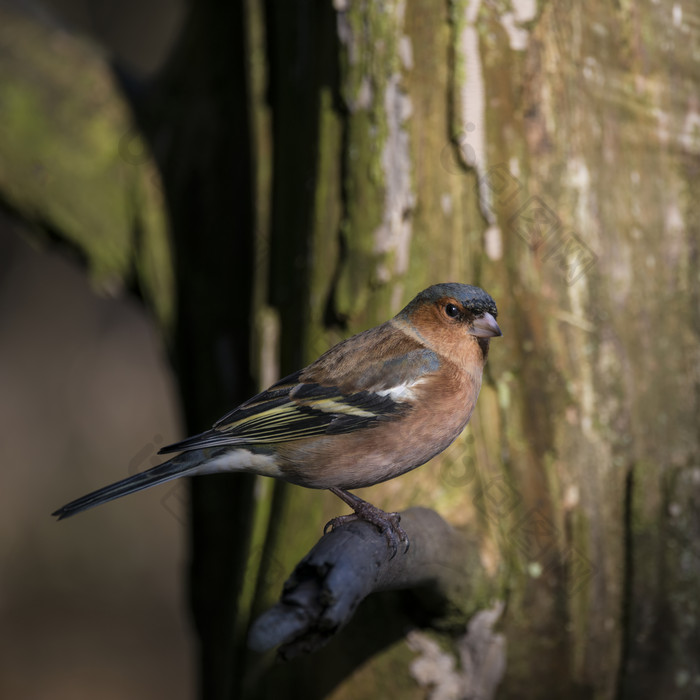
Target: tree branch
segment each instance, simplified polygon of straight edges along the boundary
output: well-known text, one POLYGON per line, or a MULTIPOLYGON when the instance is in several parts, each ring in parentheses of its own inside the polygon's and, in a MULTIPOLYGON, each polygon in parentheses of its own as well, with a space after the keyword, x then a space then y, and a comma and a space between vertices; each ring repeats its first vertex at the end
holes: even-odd
POLYGON ((300 562, 284 585, 280 601, 256 620, 250 631, 249 644, 254 651, 264 651, 281 644, 278 654, 285 659, 315 651, 329 641, 351 618, 362 601, 372 592, 412 588, 422 589, 424 602, 434 616, 442 617, 460 610, 465 620, 487 600, 482 594, 493 587, 480 562, 476 545, 433 511, 425 508, 413 508, 403 512, 401 523, 410 538, 410 548, 405 554, 400 550, 393 559, 385 537, 372 525, 364 521, 356 521, 345 524, 326 534, 300 562))

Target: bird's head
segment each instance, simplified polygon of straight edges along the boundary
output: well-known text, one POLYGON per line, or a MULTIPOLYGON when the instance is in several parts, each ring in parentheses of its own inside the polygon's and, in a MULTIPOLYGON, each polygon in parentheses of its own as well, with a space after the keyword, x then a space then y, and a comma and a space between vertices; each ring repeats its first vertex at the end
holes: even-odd
POLYGON ((484 363, 488 354, 490 338, 503 335, 496 320, 498 312, 493 298, 479 287, 456 283, 435 284, 419 293, 397 316, 398 320, 407 321, 415 331, 434 351, 458 361, 461 359, 467 363, 477 361, 484 363))

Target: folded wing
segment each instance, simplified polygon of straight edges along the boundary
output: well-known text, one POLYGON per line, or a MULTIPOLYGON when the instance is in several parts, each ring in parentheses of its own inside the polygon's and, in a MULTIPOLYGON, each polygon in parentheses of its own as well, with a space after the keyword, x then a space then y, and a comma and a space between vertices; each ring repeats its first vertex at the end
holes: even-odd
POLYGON ((343 377, 321 377, 324 381, 302 381, 302 375, 310 374, 308 370, 295 373, 281 380, 265 391, 255 396, 223 417, 208 431, 161 449, 162 453, 221 446, 266 445, 324 435, 341 434, 371 427, 381 421, 394 420, 412 409, 411 390, 425 375, 437 370, 437 357, 422 349, 408 353, 401 357, 389 357, 378 367, 374 364, 365 375, 367 379, 352 382, 356 391, 341 390, 338 385, 344 385, 343 377))

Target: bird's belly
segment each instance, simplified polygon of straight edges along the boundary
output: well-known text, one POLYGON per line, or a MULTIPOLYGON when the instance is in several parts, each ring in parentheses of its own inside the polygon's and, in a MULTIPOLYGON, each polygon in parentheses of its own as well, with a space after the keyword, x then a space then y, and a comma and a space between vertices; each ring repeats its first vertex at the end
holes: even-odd
POLYGON ((400 421, 388 421, 367 429, 344 435, 336 435, 304 441, 288 443, 278 453, 282 478, 293 483, 313 488, 325 488, 334 487, 349 489, 365 487, 394 478, 423 464, 441 452, 454 441, 464 428, 471 414, 470 410, 451 415, 441 415, 437 412, 421 420, 404 424, 400 421))

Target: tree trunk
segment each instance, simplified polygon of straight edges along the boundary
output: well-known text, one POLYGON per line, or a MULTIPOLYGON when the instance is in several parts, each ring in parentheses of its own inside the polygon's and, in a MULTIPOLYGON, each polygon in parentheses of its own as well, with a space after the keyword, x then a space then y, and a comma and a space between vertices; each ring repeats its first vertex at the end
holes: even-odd
MULTIPOLYGON (((495 343, 476 415, 465 435, 444 457, 410 475, 372 490, 370 500, 390 509, 414 503, 436 507, 453 522, 481 533, 483 562, 502 575, 509 595, 501 627, 507 641, 507 666, 499 697, 636 697, 644 687, 659 697, 687 697, 698 676, 694 597, 700 566, 691 546, 699 525, 689 506, 697 495, 698 417, 696 364, 698 356, 697 206, 693 208, 689 188, 698 167, 700 120, 695 94, 700 70, 692 46, 698 30, 676 5, 649 11, 593 5, 548 5, 537 11, 519 2, 510 13, 477 2, 443 5, 427 1, 383 4, 337 3, 335 12, 311 4, 269 9, 266 14, 274 143, 271 302, 282 316, 282 371, 298 366, 338 339, 389 317, 422 286, 452 278, 482 285, 498 300, 505 339, 495 343), (307 229, 291 255, 274 241, 292 241, 301 222, 307 229)), ((369 664, 365 648, 375 633, 358 624, 316 657, 266 669, 261 694, 283 693, 293 677, 308 697, 319 697, 338 684, 334 697, 379 696, 387 678, 406 695, 413 684, 409 648, 388 633, 369 664), (343 675, 363 665, 344 685, 343 675)), ((288 534, 310 520, 310 502, 320 496, 293 488, 273 526, 284 532, 271 557, 288 570, 287 552, 299 553, 288 534)), ((367 603, 369 619, 382 613, 407 625, 393 598, 367 603)), ((450 636, 457 650, 467 628, 450 636)))

